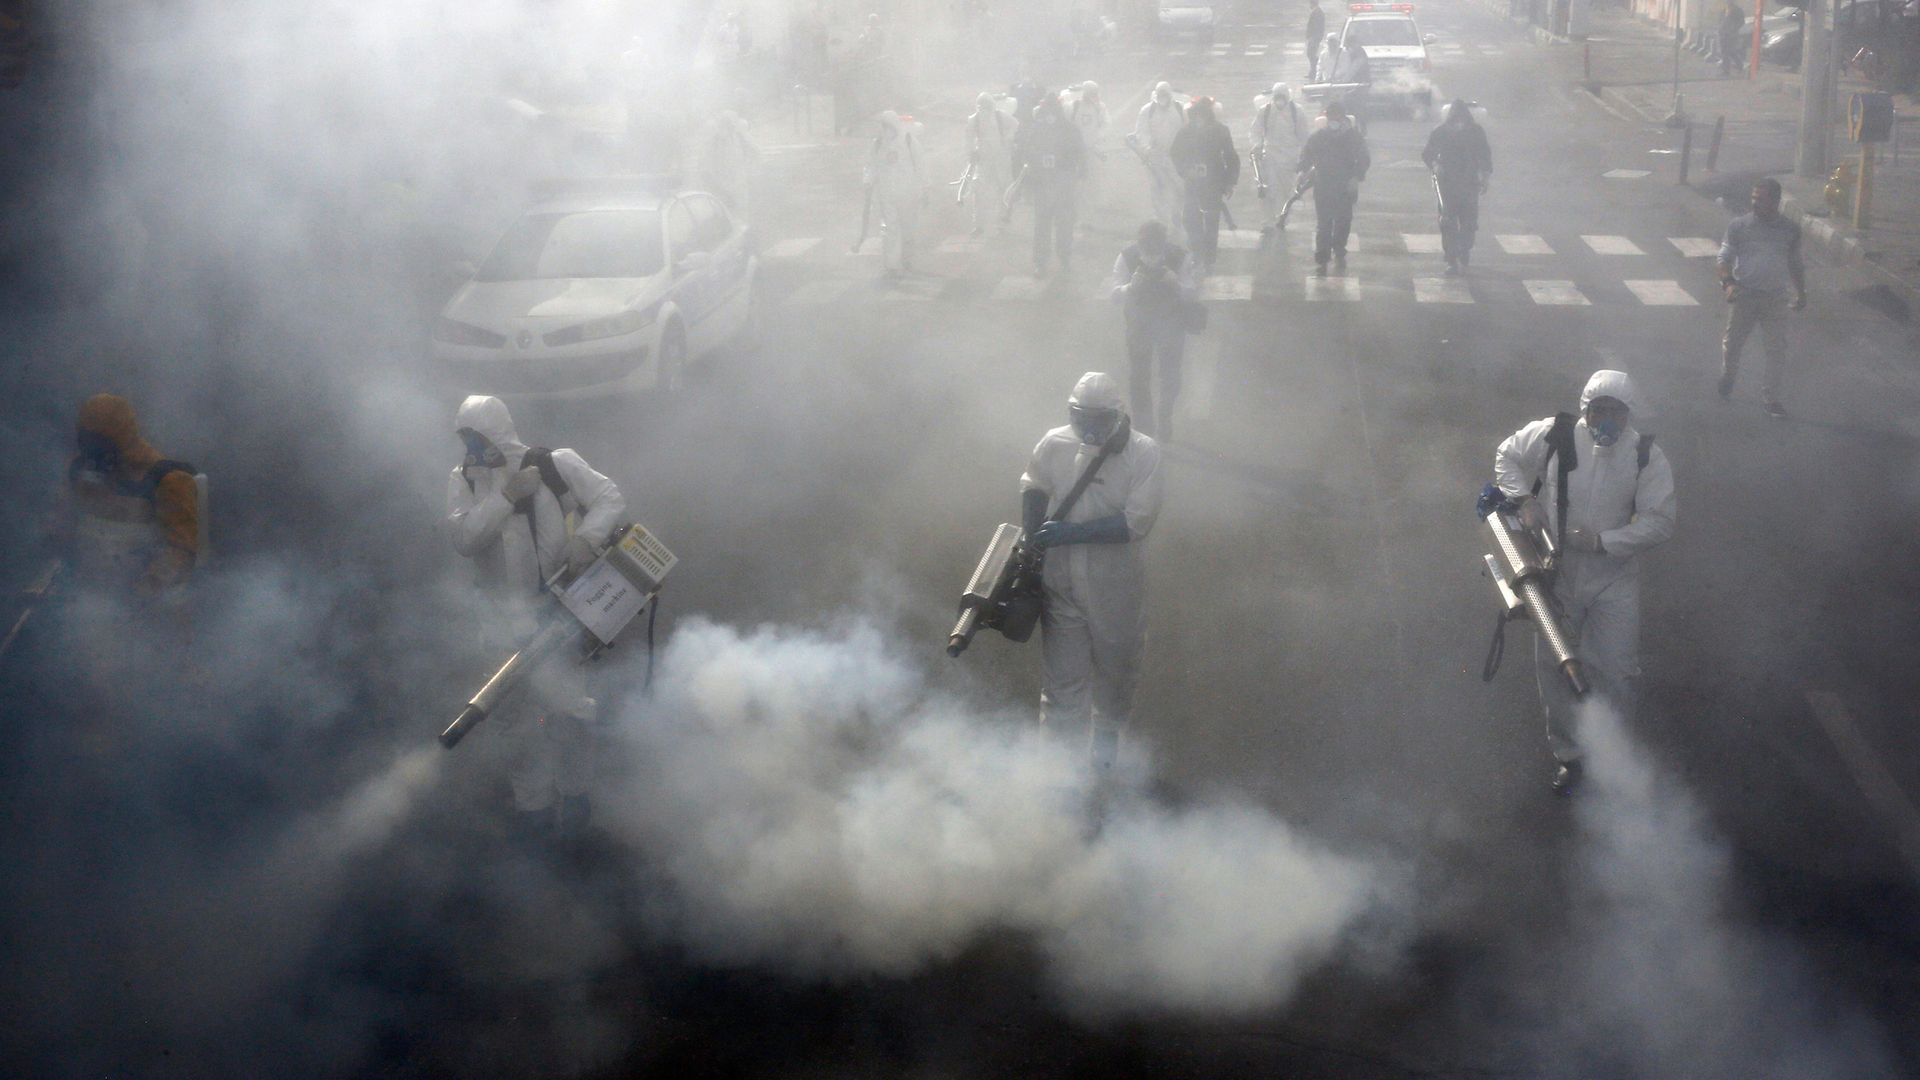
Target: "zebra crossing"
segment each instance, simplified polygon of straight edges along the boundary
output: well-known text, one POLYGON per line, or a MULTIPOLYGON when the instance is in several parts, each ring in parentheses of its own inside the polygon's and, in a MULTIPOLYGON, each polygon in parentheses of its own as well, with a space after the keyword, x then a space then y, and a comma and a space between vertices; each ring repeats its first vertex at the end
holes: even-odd
MULTIPOLYGON (((1252 230, 1222 231, 1220 266, 1202 282, 1203 296, 1212 303, 1339 303, 1411 301, 1419 305, 1520 305, 1548 309, 1635 306, 1650 308, 1697 307, 1716 294, 1709 261, 1719 252, 1719 242, 1707 237, 1663 237, 1579 234, 1564 237, 1500 232, 1482 238, 1480 259, 1470 277, 1434 275, 1431 262, 1442 252, 1438 233, 1371 231, 1350 236, 1354 264, 1348 272, 1322 277, 1308 273, 1313 237, 1310 227, 1284 233, 1284 252, 1259 253, 1259 234, 1252 230), (1395 257, 1417 259, 1413 265, 1398 263, 1395 257), (1662 269, 1677 276, 1656 277, 1662 269)), ((804 265, 805 275, 785 297, 787 305, 812 306, 879 298, 887 302, 980 299, 1014 305, 1105 299, 1105 285, 1086 272, 1075 278, 1036 278, 1028 274, 966 274, 963 270, 1024 253, 1023 237, 993 240, 1011 252, 990 252, 985 238, 957 234, 927 245, 931 273, 909 275, 876 291, 874 280, 862 274, 876 260, 872 249, 858 256, 816 237, 785 238, 768 245, 760 254, 769 265, 804 265)))

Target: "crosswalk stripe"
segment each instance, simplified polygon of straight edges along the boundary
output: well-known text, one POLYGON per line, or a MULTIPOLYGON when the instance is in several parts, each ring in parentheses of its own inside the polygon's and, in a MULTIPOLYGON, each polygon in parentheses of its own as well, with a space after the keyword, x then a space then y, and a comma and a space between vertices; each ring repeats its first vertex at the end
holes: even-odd
POLYGON ((1223 249, 1252 250, 1258 248, 1261 234, 1258 230, 1244 229, 1230 230, 1222 229, 1218 236, 1218 246, 1223 249))
POLYGON ((1644 304, 1651 306, 1697 306, 1698 302, 1675 281, 1669 280, 1626 280, 1622 283, 1644 304))
POLYGON ((1522 283, 1535 304, 1549 306, 1588 306, 1590 302, 1571 281, 1561 280, 1527 280, 1522 283))
POLYGON ((1645 252, 1629 238, 1622 236, 1596 235, 1583 235, 1582 239, 1595 254, 1604 255, 1641 255, 1645 252))
POLYGON ((1717 256, 1721 246, 1719 242, 1708 238, 1694 237, 1674 237, 1667 240, 1685 257, 1708 257, 1717 256))
POLYGON ((772 258, 792 258, 805 254, 820 242, 820 238, 789 238, 778 241, 765 249, 764 256, 772 258))
POLYGON ((1305 296, 1308 301, 1360 301, 1361 292, 1359 279, 1347 276, 1330 277, 1322 278, 1315 275, 1308 275, 1305 279, 1305 296))
POLYGON ((1414 234, 1402 234, 1408 253, 1413 254, 1439 254, 1443 252, 1442 237, 1438 234, 1414 234))
POLYGON ((1252 295, 1252 285, 1253 279, 1251 275, 1226 275, 1207 278, 1202 287, 1203 295, 1209 299, 1220 300, 1250 300, 1252 295))
POLYGON ((1553 255, 1554 251, 1543 238, 1537 235, 1517 234, 1500 234, 1495 238, 1505 253, 1512 255, 1553 255))
POLYGON ((1268 47, 1263 45, 1257 46, 1249 46, 1246 51, 1248 56, 1262 56, 1268 51, 1268 47))
POLYGON ((1424 277, 1412 279, 1416 302, 1424 303, 1472 304, 1474 299, 1465 281, 1457 278, 1445 278, 1424 277))

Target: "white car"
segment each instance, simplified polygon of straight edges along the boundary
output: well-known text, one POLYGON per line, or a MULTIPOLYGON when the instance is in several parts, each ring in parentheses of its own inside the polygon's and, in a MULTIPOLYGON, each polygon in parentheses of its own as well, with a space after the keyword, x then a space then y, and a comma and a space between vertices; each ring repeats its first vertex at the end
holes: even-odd
POLYGON ((1149 29, 1150 36, 1159 39, 1188 35, 1196 36, 1202 44, 1210 45, 1214 36, 1216 19, 1213 6, 1194 0, 1158 0, 1155 20, 1149 29))
POLYGON ((433 330, 433 355, 441 375, 463 392, 561 399, 589 398, 654 388, 677 389, 690 362, 734 341, 749 341, 758 333, 757 262, 747 230, 715 196, 703 192, 637 193, 556 198, 530 208, 506 231, 474 275, 447 303, 433 330))
POLYGON ((1365 52, 1371 81, 1367 97, 1376 102, 1394 101, 1405 104, 1422 113, 1432 106, 1432 69, 1427 47, 1436 38, 1419 32, 1413 17, 1414 5, 1410 3, 1354 3, 1349 5, 1350 16, 1342 32, 1342 47, 1360 46, 1365 52))

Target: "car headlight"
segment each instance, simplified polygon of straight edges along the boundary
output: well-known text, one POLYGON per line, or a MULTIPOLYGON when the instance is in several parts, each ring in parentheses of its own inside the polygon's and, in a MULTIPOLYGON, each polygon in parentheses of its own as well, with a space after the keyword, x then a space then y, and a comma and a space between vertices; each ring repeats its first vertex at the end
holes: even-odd
POLYGON ((619 314, 591 321, 544 334, 541 340, 549 346, 561 346, 615 337, 645 329, 650 323, 650 317, 640 311, 627 311, 619 314))
POLYGON ((472 346, 496 348, 505 344, 506 336, 443 316, 436 321, 433 333, 434 339, 445 343, 472 346))

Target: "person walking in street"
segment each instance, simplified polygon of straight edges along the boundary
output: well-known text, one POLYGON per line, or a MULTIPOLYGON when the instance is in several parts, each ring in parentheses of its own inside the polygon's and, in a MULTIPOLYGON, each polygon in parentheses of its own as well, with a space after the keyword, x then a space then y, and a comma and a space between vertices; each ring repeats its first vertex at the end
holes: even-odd
POLYGON ((1142 420, 1139 428, 1164 443, 1171 441, 1171 417, 1181 386, 1188 306, 1198 302, 1199 283, 1194 261, 1185 250, 1170 243, 1165 225, 1151 219, 1140 226, 1135 243, 1122 250, 1113 267, 1109 296, 1123 308, 1132 401, 1142 420))
POLYGON ((1010 166, 1014 141, 1020 122, 999 109, 992 94, 983 91, 976 99, 976 108, 967 120, 966 139, 969 164, 976 170, 970 192, 972 199, 972 235, 978 236, 984 233, 988 218, 1001 218, 1001 204, 1003 196, 1010 183, 1010 166))
POLYGON ((1305 33, 1306 52, 1308 67, 1306 82, 1310 84, 1316 81, 1319 70, 1319 56, 1321 47, 1326 35, 1326 17, 1319 0, 1310 0, 1310 4, 1305 33))
POLYGON ((1317 221, 1315 248, 1316 277, 1326 277, 1330 258, 1339 272, 1344 273, 1353 212, 1361 183, 1370 167, 1370 154, 1365 139, 1338 102, 1330 102, 1324 109, 1325 125, 1309 136, 1301 151, 1298 169, 1302 182, 1311 179, 1317 221))
POLYGON ((1107 373, 1089 372, 1078 381, 1068 402, 1069 425, 1051 429, 1038 443, 1021 481, 1023 521, 1033 544, 1044 553, 1041 629, 1044 668, 1039 723, 1059 735, 1087 734, 1091 766, 1102 774, 1113 767, 1123 730, 1131 716, 1145 642, 1145 543, 1159 514, 1165 490, 1161 448, 1151 437, 1131 429, 1116 381, 1107 373), (1098 469, 1067 513, 1059 508, 1086 473, 1098 469))
POLYGON ((1492 169, 1491 149, 1484 129, 1474 121, 1468 102, 1457 98, 1448 108, 1444 122, 1430 134, 1421 158, 1433 174, 1440 201, 1439 224, 1447 276, 1462 273, 1469 262, 1477 226, 1479 196, 1486 191, 1492 169))
POLYGON ((1262 207, 1261 242, 1265 247, 1277 231, 1280 213, 1291 191, 1277 181, 1283 167, 1282 147, 1296 145, 1299 137, 1298 106, 1293 102, 1284 84, 1276 83, 1257 108, 1249 129, 1250 155, 1258 166, 1259 187, 1256 193, 1262 207))
POLYGON ((1078 186, 1078 216, 1084 227, 1091 228, 1092 211, 1105 179, 1106 141, 1111 125, 1110 116, 1101 98, 1098 84, 1089 80, 1081 84, 1068 109, 1068 119, 1080 132, 1085 165, 1084 172, 1078 186))
POLYGON ((896 277, 911 270, 914 251, 914 234, 921 203, 927 198, 928 178, 919 142, 919 124, 889 109, 878 116, 878 132, 871 144, 863 176, 882 235, 883 264, 888 275, 896 277))
POLYGON ((1776 179, 1763 178, 1752 186, 1750 212, 1729 222, 1717 262, 1720 282, 1730 306, 1723 341, 1723 367, 1717 390, 1723 399, 1730 396, 1738 375, 1743 348, 1756 328, 1760 330, 1766 362, 1761 392, 1767 413, 1779 419, 1787 416, 1782 401, 1782 386, 1789 347, 1786 311, 1799 311, 1807 306, 1800 226, 1780 213, 1781 187, 1776 179))
POLYGON ((1169 154, 1185 189, 1183 219, 1189 246, 1204 271, 1210 271, 1216 261, 1221 210, 1239 178, 1240 162, 1228 128, 1216 119, 1212 99, 1199 96, 1188 105, 1186 124, 1175 137, 1169 154))
POLYGON ((1141 158, 1149 174, 1151 202, 1155 218, 1167 226, 1171 237, 1178 242, 1182 234, 1181 218, 1184 195, 1178 173, 1171 161, 1170 152, 1174 140, 1184 125, 1184 117, 1180 106, 1176 103, 1169 83, 1162 81, 1155 86, 1150 99, 1141 109, 1128 142, 1141 158))
POLYGON ((1746 66, 1739 58, 1748 54, 1749 49, 1743 48, 1742 31, 1745 21, 1744 10, 1733 0, 1727 0, 1718 27, 1717 39, 1721 77, 1731 77, 1739 67, 1746 66))
POLYGON ((1071 270, 1078 185, 1085 171, 1085 151, 1079 130, 1068 121, 1057 97, 1047 96, 1034 108, 1032 121, 1023 125, 1016 137, 1015 166, 1031 196, 1034 209, 1034 234, 1033 255, 1036 278, 1046 275, 1050 253, 1057 254, 1062 272, 1071 270))
MULTIPOLYGON (((1639 670, 1640 554, 1669 540, 1675 531, 1677 506, 1672 469, 1662 449, 1629 425, 1640 404, 1631 378, 1621 371, 1596 371, 1581 394, 1579 417, 1565 413, 1531 422, 1498 445, 1494 461, 1495 484, 1530 528, 1548 531, 1558 545, 1553 590, 1569 640, 1597 695, 1625 716, 1631 716, 1639 670)), ((1545 642, 1536 636, 1536 673, 1551 751, 1556 761, 1553 788, 1569 795, 1582 778, 1582 753, 1576 728, 1576 701, 1545 642)))

